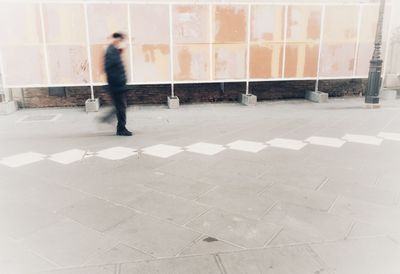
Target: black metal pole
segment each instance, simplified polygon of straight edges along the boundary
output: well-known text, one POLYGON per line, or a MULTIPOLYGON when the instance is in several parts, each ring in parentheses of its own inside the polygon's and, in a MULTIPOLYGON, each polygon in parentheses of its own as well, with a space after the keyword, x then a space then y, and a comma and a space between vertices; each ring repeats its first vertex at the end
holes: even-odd
POLYGON ((367 88, 365 96, 365 103, 369 105, 379 105, 379 94, 381 85, 381 81, 382 67, 383 61, 381 58, 382 34, 383 23, 385 4, 385 0, 381 0, 380 2, 379 15, 376 32, 375 43, 375 47, 373 55, 370 64, 368 80, 367 88))

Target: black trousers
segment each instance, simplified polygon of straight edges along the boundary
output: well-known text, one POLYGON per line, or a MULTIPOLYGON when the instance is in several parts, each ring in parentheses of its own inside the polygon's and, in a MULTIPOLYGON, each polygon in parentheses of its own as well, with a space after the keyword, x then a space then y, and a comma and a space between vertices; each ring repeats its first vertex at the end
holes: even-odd
POLYGON ((126 92, 124 91, 110 91, 110 93, 114 106, 114 107, 111 112, 110 112, 105 116, 102 119, 103 122, 111 122, 115 115, 116 116, 118 121, 117 126, 117 131, 120 131, 125 129, 126 123, 126 111, 127 105, 126 92))

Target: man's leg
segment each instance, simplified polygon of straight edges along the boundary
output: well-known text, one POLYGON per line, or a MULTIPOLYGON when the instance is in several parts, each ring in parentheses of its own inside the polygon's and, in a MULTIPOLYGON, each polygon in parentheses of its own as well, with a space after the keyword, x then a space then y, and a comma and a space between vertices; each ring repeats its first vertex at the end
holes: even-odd
POLYGON ((131 135, 131 131, 130 133, 126 128, 126 112, 127 104, 126 95, 124 92, 120 92, 115 94, 115 103, 116 113, 118 121, 117 130, 117 134, 122 133, 122 135, 131 135))

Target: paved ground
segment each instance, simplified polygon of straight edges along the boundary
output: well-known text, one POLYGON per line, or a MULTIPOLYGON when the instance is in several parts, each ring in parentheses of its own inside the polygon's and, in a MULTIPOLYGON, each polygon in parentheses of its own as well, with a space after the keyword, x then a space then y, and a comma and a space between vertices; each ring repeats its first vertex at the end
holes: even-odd
POLYGON ((97 114, 87 114, 77 109, 23 110, 9 116, 0 116, 0 273, 117 274, 146 273, 242 273, 307 274, 337 273, 344 274, 400 274, 400 102, 387 103, 379 110, 362 109, 362 99, 331 100, 328 104, 314 104, 304 101, 260 103, 254 108, 233 104, 193 105, 171 110, 160 107, 146 107, 129 109, 129 126, 137 134, 131 138, 113 136, 112 127, 97 125, 94 121, 97 114))

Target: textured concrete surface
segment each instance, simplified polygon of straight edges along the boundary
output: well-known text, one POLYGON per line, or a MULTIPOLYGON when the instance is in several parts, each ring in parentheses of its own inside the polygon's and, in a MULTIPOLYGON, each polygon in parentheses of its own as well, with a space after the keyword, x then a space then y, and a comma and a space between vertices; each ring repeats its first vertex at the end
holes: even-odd
POLYGON ((45 109, 21 110, 9 116, 0 116, 0 273, 13 274, 47 273, 52 274, 200 273, 349 274, 400 274, 400 182, 399 178, 400 126, 400 101, 384 102, 381 109, 364 109, 362 98, 347 99, 332 99, 326 104, 316 104, 305 101, 262 102, 251 108, 237 104, 187 105, 175 110, 164 107, 134 107, 129 109, 128 126, 136 135, 127 138, 114 136, 113 125, 97 125, 95 118, 102 113, 86 113, 81 109, 45 109))

